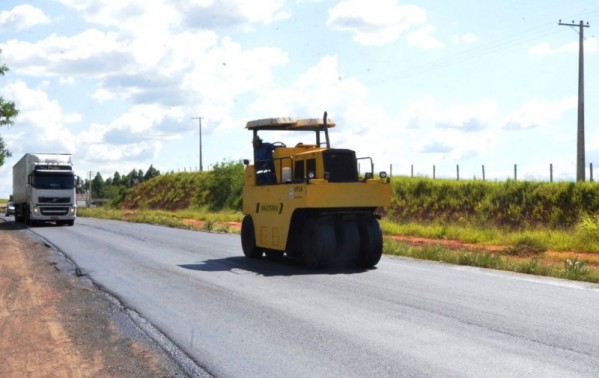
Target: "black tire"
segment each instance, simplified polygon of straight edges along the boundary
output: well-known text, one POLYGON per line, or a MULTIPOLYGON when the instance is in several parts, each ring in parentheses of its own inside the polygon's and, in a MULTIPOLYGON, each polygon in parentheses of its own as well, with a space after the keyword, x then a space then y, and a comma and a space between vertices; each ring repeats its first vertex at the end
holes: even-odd
POLYGON ((246 215, 243 219, 242 223, 241 232, 241 238, 242 248, 245 256, 249 258, 258 258, 262 257, 263 251, 256 246, 255 231, 253 221, 250 215, 246 215))
POLYGON ((360 246, 360 241, 359 228, 355 219, 342 221, 341 230, 342 234, 341 238, 341 242, 338 246, 339 253, 341 258, 339 262, 342 266, 347 267, 352 266, 357 264, 359 258, 360 246))
POLYGON ((372 268, 379 262, 382 254, 383 246, 383 241, 382 232, 378 221, 373 215, 369 215, 360 218, 359 222, 360 244, 360 248, 358 262, 358 266, 364 268, 372 268))
POLYGON ((14 213, 15 221, 21 223, 25 222, 24 221, 23 216, 23 210, 21 205, 15 205, 15 215, 14 213))
POLYGON ((327 261, 326 265, 330 267, 349 267, 357 264, 359 256, 360 247, 359 230, 355 218, 345 219, 340 217, 336 219, 335 229, 336 227, 336 248, 327 255, 327 261))
POLYGON ((311 218, 306 223, 302 237, 303 241, 302 245, 303 259, 306 266, 310 268, 315 269, 323 266, 327 260, 327 254, 332 253, 336 248, 336 239, 334 222, 331 218, 315 219, 311 218))
POLYGON ((23 210, 23 223, 26 225, 31 226, 32 224, 31 218, 30 215, 30 210, 28 206, 25 206, 23 210))

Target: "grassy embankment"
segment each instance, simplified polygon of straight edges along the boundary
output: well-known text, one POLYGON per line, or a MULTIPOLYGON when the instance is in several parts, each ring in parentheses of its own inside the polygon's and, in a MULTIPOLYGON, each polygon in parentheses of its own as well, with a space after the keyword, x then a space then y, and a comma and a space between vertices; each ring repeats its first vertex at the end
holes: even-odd
MULTIPOLYGON (((595 282, 599 282, 599 185, 592 183, 488 182, 393 178, 393 205, 384 211, 381 224, 386 235, 400 235, 433 239, 416 243, 412 240, 385 239, 385 253, 446 262, 595 282), (459 243, 446 244, 445 240, 455 240, 459 243)), ((235 232, 239 229, 227 222, 239 222, 242 216, 239 210, 241 186, 237 179, 240 172, 236 169, 228 178, 221 171, 219 175, 188 173, 164 175, 137 186, 128 193, 119 209, 80 209, 79 215, 161 224, 176 227, 203 229, 224 232, 235 232)))

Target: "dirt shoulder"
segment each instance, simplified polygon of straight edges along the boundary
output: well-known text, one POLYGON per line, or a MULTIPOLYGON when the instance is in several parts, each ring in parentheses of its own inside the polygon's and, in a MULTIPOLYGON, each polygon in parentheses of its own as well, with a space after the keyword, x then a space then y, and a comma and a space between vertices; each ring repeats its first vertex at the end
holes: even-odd
POLYGON ((17 224, 0 220, 0 362, 0 376, 5 377, 138 377, 142 376, 163 377, 187 376, 185 372, 154 342, 134 323, 118 303, 96 287, 86 278, 77 276, 72 265, 57 252, 46 246, 17 224))

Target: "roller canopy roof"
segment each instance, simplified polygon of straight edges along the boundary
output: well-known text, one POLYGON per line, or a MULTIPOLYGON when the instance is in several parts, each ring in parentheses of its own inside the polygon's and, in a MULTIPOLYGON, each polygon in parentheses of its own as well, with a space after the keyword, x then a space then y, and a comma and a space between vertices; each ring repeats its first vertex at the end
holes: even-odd
MULTIPOLYGON (((269 118, 251 121, 247 122, 246 128, 252 130, 277 130, 316 131, 324 129, 324 123, 322 118, 314 118, 297 120, 289 117, 281 117, 277 118, 269 118)), ((335 122, 331 119, 327 119, 327 126, 330 128, 335 126, 335 122)))

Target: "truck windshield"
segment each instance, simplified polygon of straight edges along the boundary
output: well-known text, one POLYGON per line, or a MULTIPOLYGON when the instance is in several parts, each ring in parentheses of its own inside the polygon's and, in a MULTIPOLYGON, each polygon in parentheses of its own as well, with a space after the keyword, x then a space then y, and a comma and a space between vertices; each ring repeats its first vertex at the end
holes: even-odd
POLYGON ((71 173, 58 172, 54 173, 45 173, 36 172, 32 177, 31 185, 38 189, 74 189, 74 175, 71 173))

